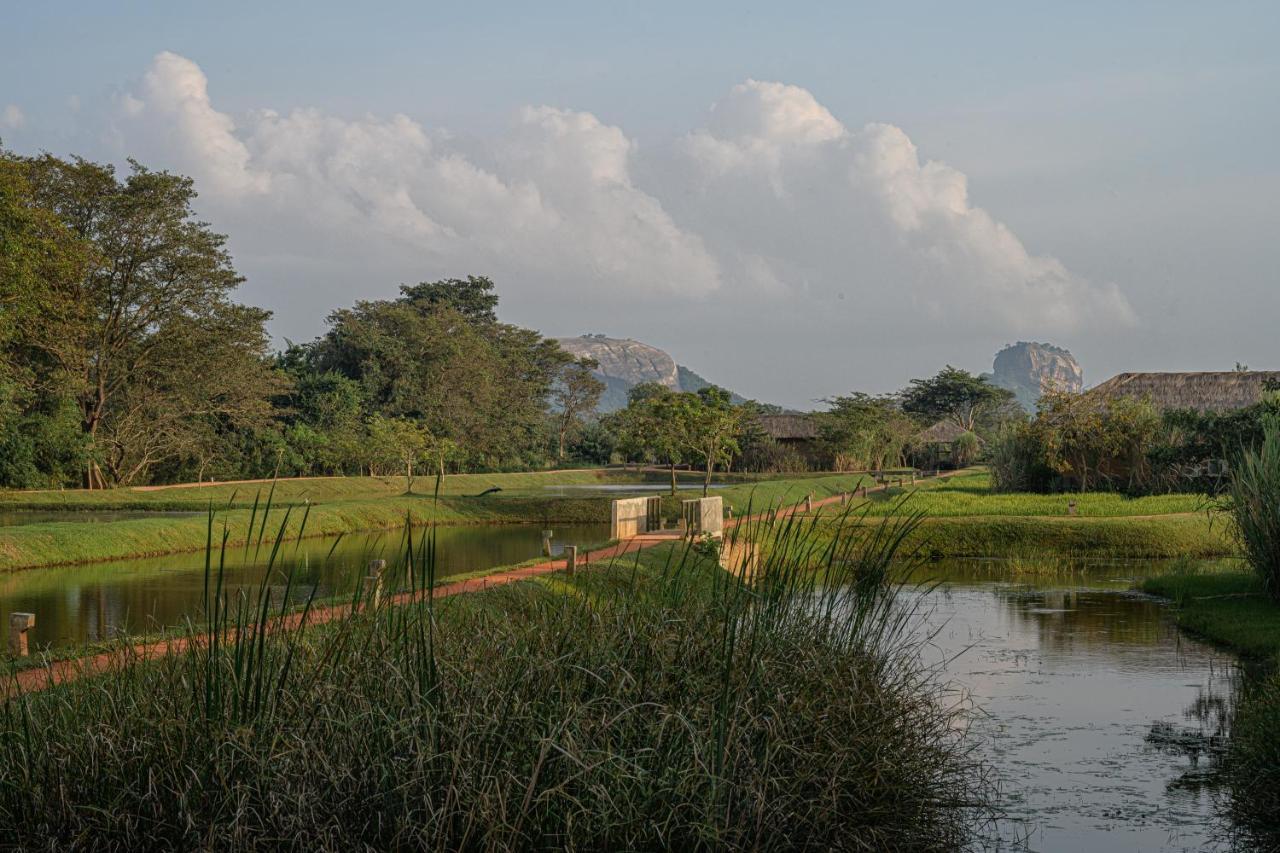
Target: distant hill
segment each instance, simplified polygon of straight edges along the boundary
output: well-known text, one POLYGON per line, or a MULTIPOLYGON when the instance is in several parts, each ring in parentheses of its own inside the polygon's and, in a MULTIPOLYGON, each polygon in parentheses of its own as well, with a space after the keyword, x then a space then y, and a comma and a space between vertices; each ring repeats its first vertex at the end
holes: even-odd
POLYGON ((1019 342, 1004 348, 995 356, 992 373, 986 375, 994 385, 1013 391, 1021 407, 1032 413, 1039 399, 1046 391, 1055 390, 1078 393, 1084 389, 1083 370, 1068 350, 1048 343, 1019 342))
MULTIPOLYGON (((658 348, 635 340, 611 338, 603 335, 583 335, 585 336, 558 339, 559 346, 577 357, 591 357, 600 364, 595 374, 607 385, 598 407, 601 412, 615 411, 626 407, 628 391, 631 387, 646 382, 656 382, 676 391, 694 392, 713 384, 692 370, 679 364, 666 352, 658 348)), ((733 393, 734 401, 740 403, 745 399, 733 393)))

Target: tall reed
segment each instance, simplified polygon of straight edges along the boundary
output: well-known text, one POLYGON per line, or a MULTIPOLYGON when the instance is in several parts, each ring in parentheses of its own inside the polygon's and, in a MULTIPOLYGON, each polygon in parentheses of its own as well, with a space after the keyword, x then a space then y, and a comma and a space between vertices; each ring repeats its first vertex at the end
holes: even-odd
POLYGON ((1262 443, 1257 448, 1244 448, 1234 461, 1226 494, 1226 506, 1230 513, 1239 542, 1248 561, 1261 580, 1265 591, 1274 600, 1280 603, 1280 424, 1273 420, 1266 425, 1262 443))
POLYGON ((6 702, 0 712, 0 844, 47 848, 392 849, 763 849, 953 850, 967 845, 990 808, 987 776, 969 752, 955 713, 913 654, 908 612, 895 598, 904 541, 917 520, 905 514, 873 524, 851 516, 838 521, 839 536, 815 536, 815 520, 772 517, 733 530, 724 554, 748 555, 725 571, 713 556, 691 546, 655 549, 609 565, 444 600, 435 596, 434 532, 407 530, 387 580, 408 595, 375 605, 356 588, 349 617, 324 623, 310 617, 309 601, 284 630, 292 577, 276 544, 254 596, 226 592, 213 523, 209 535, 209 633, 177 655, 6 702))

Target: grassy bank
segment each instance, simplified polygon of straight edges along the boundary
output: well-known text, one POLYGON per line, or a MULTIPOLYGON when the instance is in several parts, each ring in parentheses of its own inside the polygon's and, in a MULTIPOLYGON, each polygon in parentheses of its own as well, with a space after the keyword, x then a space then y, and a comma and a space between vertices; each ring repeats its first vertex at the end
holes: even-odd
MULTIPOLYGON (((259 493, 275 487, 275 501, 281 505, 309 503, 316 504, 402 497, 406 492, 404 477, 318 477, 256 482, 131 488, 100 490, 0 491, 0 509, 83 510, 127 509, 200 511, 209 506, 249 508, 259 493)), ((545 496, 548 486, 582 486, 635 483, 668 483, 663 473, 631 471, 615 468, 484 474, 450 474, 443 478, 440 494, 454 497, 475 496, 492 489, 525 497, 545 496)), ((428 494, 434 490, 434 478, 421 476, 415 483, 415 493, 428 494)), ((683 484, 701 483, 701 476, 682 471, 679 478, 683 484)))
POLYGON ((1179 626, 1199 636, 1229 647, 1250 657, 1266 659, 1280 658, 1280 607, 1265 596, 1261 582, 1255 574, 1246 571, 1210 572, 1178 572, 1147 579, 1140 587, 1146 592, 1173 600, 1176 607, 1176 616, 1179 626))
POLYGON ((1235 831, 1242 836, 1244 846, 1259 849, 1280 849, 1280 673, 1280 605, 1264 594, 1264 584, 1255 572, 1179 571, 1146 580, 1141 589, 1173 600, 1179 626, 1200 637, 1231 648, 1258 663, 1261 670, 1243 679, 1236 694, 1231 721, 1231 738, 1223 770, 1230 792, 1229 807, 1235 831))
MULTIPOLYGON (((926 517, 912 535, 908 545, 924 554, 936 557, 1030 557, 1040 555, 1070 558, 1174 558, 1192 555, 1206 557, 1234 554, 1235 546, 1221 521, 1212 521, 1200 513, 1147 518, 1076 518, 996 516, 984 517, 926 517)), ((829 511, 827 525, 835 527, 837 511, 829 511)), ((915 496, 907 499, 905 507, 918 511, 915 496)), ((872 524, 877 516, 869 515, 867 521, 872 524)))
POLYGON ((898 537, 855 529, 830 551, 828 584, 793 569, 811 557, 777 546, 751 586, 687 550, 656 549, 624 563, 447 600, 368 610, 353 618, 292 632, 262 632, 268 601, 241 616, 217 603, 213 622, 224 627, 211 645, 5 704, 0 713, 0 832, 6 845, 48 848, 156 846, 279 849, 423 848, 550 849, 955 849, 966 845, 990 803, 983 770, 971 761, 950 704, 917 666, 899 631, 889 570, 898 537))
POLYGON ((883 494, 874 496, 872 514, 890 513, 894 500, 907 492, 913 492, 912 508, 932 517, 997 516, 1052 516, 1069 517, 1069 504, 1076 503, 1076 516, 1091 518, 1125 517, 1204 513, 1209 508, 1204 496, 1193 494, 1157 495, 1133 498, 1110 492, 1047 494, 991 492, 991 475, 984 470, 975 470, 939 480, 924 481, 916 487, 894 488, 883 494))
MULTIPOLYGON (((603 498, 488 497, 444 497, 437 502, 425 497, 403 497, 274 508, 266 528, 268 542, 277 534, 293 540, 301 533, 314 537, 403 527, 407 517, 416 525, 435 521, 442 524, 583 523, 608 522, 608 500, 603 498), (285 512, 289 514, 288 522, 280 527, 285 512)), ((101 523, 53 523, 4 528, 0 538, 0 571, 37 567, 106 561, 204 550, 207 542, 207 514, 185 518, 168 517, 101 523)), ((262 522, 262 510, 235 509, 216 512, 219 528, 224 522, 232 533, 229 544, 237 546, 249 540, 250 521, 262 522)))

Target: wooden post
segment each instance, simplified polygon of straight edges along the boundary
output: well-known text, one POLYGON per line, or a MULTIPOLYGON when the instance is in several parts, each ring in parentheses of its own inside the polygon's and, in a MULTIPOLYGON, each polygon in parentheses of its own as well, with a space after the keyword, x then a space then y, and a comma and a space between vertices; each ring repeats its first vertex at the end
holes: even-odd
POLYGON ((552 556, 552 544, 553 530, 542 530, 542 555, 548 557, 552 556))
POLYGON ((10 616, 10 629, 9 644, 11 654, 15 657, 24 657, 28 655, 28 632, 35 624, 35 614, 25 612, 13 612, 10 616))
POLYGON ((1077 516, 1077 502, 1073 500, 1068 503, 1068 514, 1071 516, 1077 516))
POLYGON ((840 502, 842 506, 847 504, 848 496, 848 492, 842 491, 840 495, 840 502))
POLYGON ((813 496, 811 492, 805 499, 805 512, 812 512, 813 506, 813 496))
POLYGON ((570 546, 564 547, 565 563, 565 567, 567 574, 574 574, 577 563, 577 546, 570 546))
POLYGON ((916 473, 914 469, 913 469, 911 473, 911 484, 914 485, 916 484, 916 473))
POLYGON ((868 493, 868 487, 864 484, 859 487, 860 491, 860 496, 865 499, 868 493))
POLYGON ((367 574, 364 580, 364 601, 367 606, 378 607, 381 599, 382 585, 382 574, 386 566, 386 560, 371 560, 367 566, 367 574))

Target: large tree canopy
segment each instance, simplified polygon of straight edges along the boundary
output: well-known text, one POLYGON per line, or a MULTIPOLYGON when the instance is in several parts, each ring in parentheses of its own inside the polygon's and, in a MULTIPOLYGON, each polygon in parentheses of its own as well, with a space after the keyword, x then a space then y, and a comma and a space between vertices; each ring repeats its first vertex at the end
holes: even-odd
POLYGON ((555 343, 534 331, 498 322, 493 311, 497 300, 489 279, 474 278, 403 286, 396 300, 363 301, 330 315, 330 331, 309 348, 313 369, 336 372, 357 382, 370 412, 420 421, 434 436, 451 439, 472 465, 493 467, 528 463, 540 457, 546 444, 546 405, 555 380, 573 359, 555 343))
POLYGON ((983 417, 994 413, 1004 406, 1011 405, 1014 398, 1012 392, 993 385, 984 377, 975 376, 964 370, 948 365, 935 376, 927 379, 915 379, 901 393, 901 409, 928 422, 947 420, 969 431, 974 431, 983 417))
POLYGON ((41 334, 27 338, 22 359, 75 404, 92 459, 84 475, 89 486, 132 483, 157 464, 187 456, 200 457, 221 428, 242 426, 266 417, 268 399, 279 384, 265 361, 268 342, 263 328, 269 313, 233 303, 229 296, 241 281, 225 248, 225 238, 197 219, 191 207, 195 194, 191 179, 131 164, 130 174, 120 181, 112 167, 76 158, 68 161, 47 154, 28 158, 5 154, 5 170, 18 172, 39 215, 38 226, 62 248, 66 260, 51 260, 48 252, 39 279, 41 334), (43 216, 56 220, 57 228, 43 222, 43 216))

